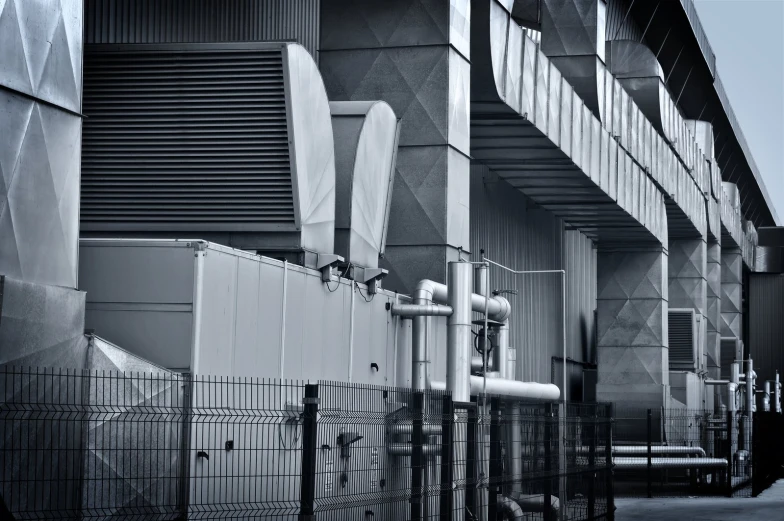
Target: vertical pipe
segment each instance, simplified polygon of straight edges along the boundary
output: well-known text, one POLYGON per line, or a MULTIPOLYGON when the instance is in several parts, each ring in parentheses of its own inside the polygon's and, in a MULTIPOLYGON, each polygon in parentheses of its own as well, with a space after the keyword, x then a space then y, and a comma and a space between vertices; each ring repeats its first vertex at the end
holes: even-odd
POLYGON ((351 296, 350 311, 349 334, 349 340, 348 381, 349 383, 353 382, 353 369, 354 325, 355 290, 356 282, 351 280, 351 296))
POLYGON ((488 520, 497 520, 498 511, 498 497, 502 493, 501 486, 503 478, 503 470, 501 450, 501 425, 500 418, 502 413, 500 405, 500 400, 492 397, 491 401, 490 447, 489 477, 488 482, 489 487, 488 500, 488 520))
POLYGON ((774 396, 775 402, 774 401, 775 412, 781 414, 781 388, 780 377, 778 371, 776 371, 775 380, 774 396))
POLYGON ((727 493, 731 498, 732 492, 732 480, 733 456, 735 451, 734 446, 735 442, 733 434, 734 432, 734 417, 735 413, 732 408, 728 408, 726 425, 727 429, 727 452, 726 456, 728 461, 726 480, 727 493))
POLYGON ((493 352, 493 370, 498 371, 500 378, 509 379, 510 377, 508 369, 509 349, 509 323, 507 318, 497 329, 496 340, 497 338, 497 345, 493 352))
POLYGON ((453 400, 460 402, 470 402, 471 333, 471 325, 472 265, 464 262, 448 262, 448 302, 453 311, 447 320, 447 373, 446 378, 447 390, 451 393, 453 400))
POLYGON ((652 499, 652 409, 648 408, 647 411, 647 482, 647 497, 652 499))
MULTIPOLYGON (((552 509, 548 507, 552 504, 552 483, 553 479, 551 474, 552 468, 552 456, 551 452, 552 446, 552 442, 553 404, 548 402, 545 406, 544 425, 544 467, 545 475, 543 491, 543 507, 544 521, 557 521, 552 518, 552 509)), ((535 446, 534 453, 537 450, 535 446)))
MULTIPOLYGON (((598 417, 597 412, 598 404, 593 406, 593 413, 592 417, 589 421, 589 444, 588 463, 590 471, 592 474, 596 472, 596 441, 598 417)), ((595 515, 595 502, 596 498, 595 481, 589 477, 588 488, 588 519, 594 519, 595 515)))
POLYGON ((465 508, 476 516, 477 510, 477 496, 478 436, 478 402, 474 401, 468 409, 466 438, 465 475, 465 490, 463 490, 465 508))
POLYGON ((488 266, 485 264, 476 264, 474 268, 474 288, 473 292, 484 297, 488 297, 489 292, 487 279, 488 273, 488 266))
POLYGON ((771 387, 770 385, 770 381, 765 381, 764 385, 763 406, 763 411, 768 412, 771 410, 770 405, 770 391, 771 387))
POLYGON ((614 418, 614 404, 607 404, 607 411, 606 434, 605 444, 606 488, 607 499, 606 497, 607 507, 607 521, 615 521, 614 489, 613 476, 612 445, 613 433, 612 431, 614 418))
POLYGON ((747 367, 745 387, 746 391, 746 416, 750 419, 752 415, 754 402, 753 377, 753 361, 750 357, 747 361, 747 367))
MULTIPOLYGON (((507 410, 509 413, 509 436, 510 482, 510 492, 513 497, 517 497, 522 491, 522 477, 523 473, 522 456, 522 437, 520 407, 518 402, 509 401, 507 410)), ((538 451, 538 446, 534 444, 535 449, 534 454, 538 451)))
MULTIPOLYGON (((425 316, 415 316, 412 320, 412 388, 415 390, 424 390, 428 388, 428 384, 427 369, 428 371, 427 329, 429 317, 425 316)), ((432 304, 432 293, 423 289, 417 288, 414 294, 414 304, 421 305, 432 304)))
POLYGON ((280 365, 279 370, 279 376, 282 380, 284 377, 284 368, 285 346, 286 323, 287 305, 287 284, 288 264, 287 260, 284 260, 284 264, 282 298, 282 306, 281 329, 280 336, 281 334, 279 361, 280 365))

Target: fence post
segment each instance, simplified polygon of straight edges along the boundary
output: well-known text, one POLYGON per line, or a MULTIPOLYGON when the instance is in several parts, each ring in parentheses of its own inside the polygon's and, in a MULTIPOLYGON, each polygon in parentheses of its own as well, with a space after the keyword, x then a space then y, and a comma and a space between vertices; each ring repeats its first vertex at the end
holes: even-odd
POLYGON ((647 497, 652 499, 652 409, 648 408, 647 411, 647 497))
MULTIPOLYGON (((552 503, 552 475, 551 477, 552 463, 551 451, 552 447, 552 427, 553 407, 552 403, 547 403, 545 406, 543 442, 544 440, 544 466, 545 474, 543 495, 544 494, 543 508, 544 512, 544 521, 555 521, 552 517, 552 511, 550 507, 552 503)), ((538 450, 535 446, 534 451, 538 450)))
POLYGON ((192 412, 192 375, 185 372, 182 376, 182 410, 180 432, 179 463, 178 498, 178 509, 181 519, 187 519, 189 506, 190 480, 190 447, 192 412))
POLYGON ((733 452, 734 416, 733 411, 729 410, 727 412, 727 447, 726 451, 728 464, 726 474, 726 484, 728 497, 732 497, 732 478, 733 472, 732 468, 733 452))
POLYGON ((478 428, 478 404, 472 396, 472 402, 468 410, 467 440, 466 455, 466 485, 465 489, 466 497, 465 501, 466 509, 472 513, 476 513, 476 498, 477 492, 476 488, 477 482, 477 465, 478 461, 477 454, 478 428))
POLYGON ((315 498, 315 484, 317 449, 317 423, 319 399, 318 394, 318 384, 306 384, 305 388, 303 420, 301 477, 300 506, 299 521, 310 521, 314 520, 315 498))
POLYGON ((421 521, 422 517, 423 473, 424 466, 423 443, 423 422, 424 392, 414 392, 412 396, 412 429, 411 484, 410 515, 411 521, 421 521))
POLYGON ((442 437, 441 460, 441 483, 440 516, 440 521, 452 521, 454 476, 453 471, 453 430, 455 415, 454 404, 449 393, 442 397, 442 437))
POLYGON ((588 519, 594 519, 595 515, 595 500, 596 496, 595 489, 595 480, 597 476, 596 469, 596 453, 597 421, 598 417, 597 410, 600 405, 597 404, 592 406, 593 410, 592 418, 590 420, 590 429, 588 430, 589 438, 589 448, 588 461, 591 474, 588 485, 588 519))
POLYGON ((503 468, 501 450, 501 429, 500 420, 502 412, 500 406, 500 400, 497 398, 491 398, 491 405, 490 444, 490 453, 488 501, 488 519, 495 520, 498 512, 497 502, 498 496, 501 492, 503 468))
POLYGON ((607 470, 606 475, 607 521, 614 521, 614 515, 615 511, 614 498, 613 463, 612 455, 614 412, 614 406, 612 403, 607 405, 607 436, 605 441, 606 463, 607 470))

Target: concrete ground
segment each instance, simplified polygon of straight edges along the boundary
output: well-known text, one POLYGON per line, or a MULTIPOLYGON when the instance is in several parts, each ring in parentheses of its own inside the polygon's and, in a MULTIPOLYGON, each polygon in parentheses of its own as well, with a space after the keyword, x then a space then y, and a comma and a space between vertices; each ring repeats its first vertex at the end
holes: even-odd
POLYGON ((719 498, 713 497, 636 499, 616 498, 616 521, 784 521, 784 480, 780 480, 756 498, 719 498))

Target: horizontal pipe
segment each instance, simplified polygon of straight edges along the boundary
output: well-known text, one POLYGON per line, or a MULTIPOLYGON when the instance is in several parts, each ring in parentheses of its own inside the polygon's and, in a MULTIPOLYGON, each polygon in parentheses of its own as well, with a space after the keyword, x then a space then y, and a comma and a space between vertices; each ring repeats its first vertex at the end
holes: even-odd
MULTIPOLYGON (((482 357, 478 356, 473 356, 471 362, 471 371, 479 371, 483 370, 483 361, 482 357)), ((487 369, 492 371, 493 367, 493 361, 490 356, 487 360, 487 369)))
MULTIPOLYGON (((501 296, 487 297, 472 293, 471 297, 472 311, 483 313, 487 308, 488 318, 498 321, 502 321, 509 317, 511 313, 511 306, 507 299, 501 296)), ((446 285, 431 280, 425 279, 418 282, 415 292, 415 297, 426 298, 435 303, 446 304, 448 296, 448 289, 446 285)))
POLYGON ((500 513, 502 513, 504 518, 514 521, 525 521, 525 514, 519 504, 510 498, 499 494, 497 497, 497 503, 500 513))
MULTIPOLYGON (((560 390, 555 384, 546 384, 531 382, 522 382, 498 378, 486 378, 486 390, 484 386, 485 380, 482 376, 470 376, 471 390, 471 394, 477 396, 481 395, 484 389, 488 394, 520 399, 524 399, 548 401, 555 401, 559 399, 560 395, 560 390)), ((446 390, 446 386, 445 382, 432 381, 431 388, 435 390, 446 390)))
MULTIPOLYGON (((392 443, 387 445, 387 453, 396 456, 411 456, 413 451, 413 446, 408 443, 392 443)), ((427 456, 440 454, 441 446, 432 444, 424 444, 422 446, 423 454, 427 456)))
MULTIPOLYGON (((524 512, 543 512, 545 504, 544 495, 540 494, 534 494, 530 495, 524 494, 514 496, 511 498, 521 507, 524 512)), ((558 497, 550 495, 550 510, 557 513, 559 509, 560 505, 558 497)))
MULTIPOLYGON (((715 458, 704 458, 700 457, 694 458, 664 458, 659 457, 650 459, 652 469, 662 469, 703 468, 707 467, 716 468, 728 467, 727 459, 715 458)), ((648 469, 648 458, 642 457, 614 457, 613 462, 614 466, 619 469, 648 469)))
POLYGON ((405 317, 432 316, 450 316, 452 313, 452 308, 446 305, 430 304, 394 304, 391 309, 391 315, 405 317))
MULTIPOLYGON (((650 448, 652 454, 696 454, 702 457, 706 456, 705 450, 700 447, 676 446, 671 446, 653 445, 650 448)), ((625 446, 613 446, 612 449, 613 454, 647 454, 648 450, 648 446, 627 445, 625 446)))
POLYGON ((705 380, 705 385, 726 385, 730 383, 730 381, 728 380, 705 380))
MULTIPOLYGON (((413 433, 413 424, 411 423, 402 422, 390 425, 389 430, 392 435, 402 434, 409 435, 413 433)), ((423 423, 422 428, 424 435, 440 435, 442 430, 441 425, 437 424, 433 424, 423 423)))

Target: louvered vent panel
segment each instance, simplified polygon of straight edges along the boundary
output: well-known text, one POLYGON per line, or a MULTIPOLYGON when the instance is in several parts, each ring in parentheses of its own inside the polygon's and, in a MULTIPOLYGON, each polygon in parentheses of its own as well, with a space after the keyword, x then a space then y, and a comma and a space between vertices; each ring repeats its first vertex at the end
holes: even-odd
POLYGON ((720 341, 720 352, 721 374, 721 378, 729 380, 731 376, 731 365, 737 358, 738 342, 736 338, 732 337, 722 337, 720 341))
POLYGON ((118 52, 87 46, 84 73, 84 111, 81 221, 83 230, 180 231, 268 231, 294 228, 294 210, 287 129, 282 53, 280 49, 239 48, 155 49, 124 44, 118 52))
POLYGON ((692 310, 669 310, 669 366, 670 370, 684 370, 695 371, 694 356, 694 314, 692 310))

